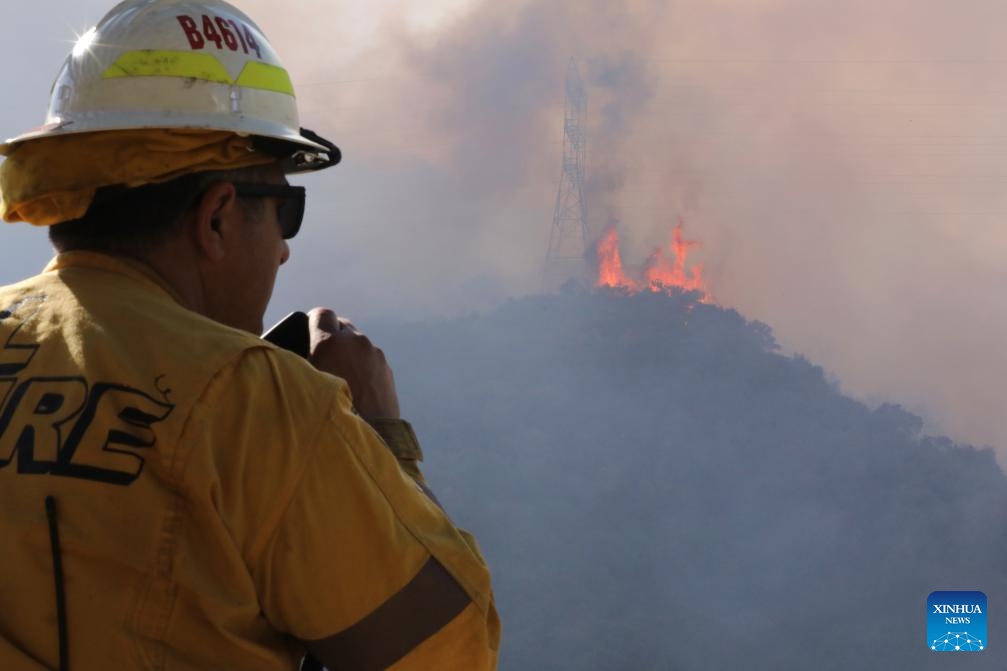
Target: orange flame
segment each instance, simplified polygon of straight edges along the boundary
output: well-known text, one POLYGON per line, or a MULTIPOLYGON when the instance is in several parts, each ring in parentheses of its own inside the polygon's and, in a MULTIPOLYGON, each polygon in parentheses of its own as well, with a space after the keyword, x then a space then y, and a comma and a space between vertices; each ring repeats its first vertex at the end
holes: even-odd
POLYGON ((599 274, 597 286, 618 287, 634 290, 638 290, 637 283, 624 274, 618 243, 618 233, 614 225, 609 225, 598 244, 597 251, 599 266, 599 274))
POLYGON ((705 284, 702 277, 702 265, 698 264, 689 271, 686 267, 686 260, 690 248, 699 246, 698 241, 684 240, 683 226, 681 222, 674 228, 671 249, 674 256, 673 260, 668 258, 663 248, 656 249, 649 258, 645 272, 645 277, 651 289, 658 292, 664 287, 674 287, 687 291, 699 291, 706 294, 705 284))
POLYGON ((684 239, 683 223, 679 222, 672 232, 672 240, 669 248, 657 247, 647 259, 643 271, 644 281, 637 281, 627 275, 623 269, 618 243, 618 234, 614 225, 609 226, 597 246, 599 267, 597 286, 618 287, 627 289, 633 292, 648 290, 655 292, 669 292, 675 290, 700 292, 704 303, 712 302, 712 297, 707 288, 700 263, 688 269, 687 262, 689 250, 701 246, 697 241, 684 239))

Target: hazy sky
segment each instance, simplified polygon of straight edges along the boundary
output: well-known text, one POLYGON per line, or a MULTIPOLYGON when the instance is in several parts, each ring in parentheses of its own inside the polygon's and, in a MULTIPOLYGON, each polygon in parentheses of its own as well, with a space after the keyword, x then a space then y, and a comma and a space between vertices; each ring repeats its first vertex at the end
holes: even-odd
MULTIPOLYGON (((482 309, 510 296, 538 291, 560 168, 563 78, 570 56, 580 58, 590 100, 591 223, 596 233, 612 216, 621 220, 625 263, 639 264, 681 216, 688 235, 704 243, 698 252, 717 301, 770 324, 788 351, 801 352, 834 374, 844 389, 870 402, 899 401, 956 439, 996 445, 1007 457, 1007 422, 1001 409, 1001 381, 1007 376, 1006 229, 1007 47, 1002 39, 1007 6, 995 0, 936 1, 692 0, 678 2, 555 0, 348 3, 329 0, 252 1, 239 4, 264 27, 294 75, 305 125, 330 136, 345 150, 344 165, 300 182, 309 185, 309 217, 281 277, 270 316, 324 302, 360 321, 374 316, 448 314, 482 309)), ((52 78, 73 41, 112 4, 93 0, 54 0, 5 6, 7 37, 0 48, 6 67, 0 131, 8 136, 41 123, 52 78)), ((40 268, 49 256, 43 233, 18 224, 4 231, 1 282, 13 281, 40 268)))

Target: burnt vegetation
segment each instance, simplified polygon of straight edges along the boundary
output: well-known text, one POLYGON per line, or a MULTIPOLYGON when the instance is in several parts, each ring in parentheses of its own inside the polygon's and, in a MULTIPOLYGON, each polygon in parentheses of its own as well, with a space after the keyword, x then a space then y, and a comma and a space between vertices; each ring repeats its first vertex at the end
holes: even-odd
POLYGON ((972 654, 974 668, 995 668, 1007 625, 997 612, 1007 600, 1005 516, 1007 484, 992 452, 924 434, 922 420, 894 404, 871 408, 844 395, 822 370, 805 359, 781 355, 769 327, 721 307, 696 303, 696 295, 568 290, 556 295, 517 299, 488 314, 435 323, 376 325, 372 330, 392 358, 404 407, 427 449, 426 475, 458 522, 477 532, 492 568, 505 629, 502 670, 784 669, 944 669, 949 659, 925 647, 926 598, 934 590, 981 590, 990 598, 990 652, 972 654))

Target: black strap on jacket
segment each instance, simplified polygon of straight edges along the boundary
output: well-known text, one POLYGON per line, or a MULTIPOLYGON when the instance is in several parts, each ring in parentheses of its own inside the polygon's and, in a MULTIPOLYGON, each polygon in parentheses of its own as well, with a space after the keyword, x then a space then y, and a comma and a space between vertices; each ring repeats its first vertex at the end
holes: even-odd
POLYGON ((58 514, 54 497, 50 495, 45 498, 45 506, 48 523, 52 554, 55 586, 58 628, 59 666, 59 671, 69 671, 66 602, 63 569, 58 524, 58 514))

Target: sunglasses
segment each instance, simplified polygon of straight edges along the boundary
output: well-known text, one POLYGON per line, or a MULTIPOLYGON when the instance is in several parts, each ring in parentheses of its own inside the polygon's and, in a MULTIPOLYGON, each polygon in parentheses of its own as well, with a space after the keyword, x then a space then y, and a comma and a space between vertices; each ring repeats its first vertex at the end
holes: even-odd
POLYGON ((289 240, 297 234, 301 226, 305 205, 305 187, 298 186, 258 183, 233 183, 237 197, 274 197, 280 199, 280 204, 277 214, 283 239, 289 240))

